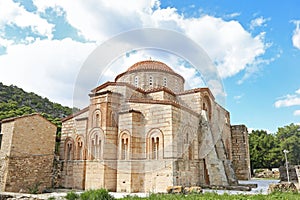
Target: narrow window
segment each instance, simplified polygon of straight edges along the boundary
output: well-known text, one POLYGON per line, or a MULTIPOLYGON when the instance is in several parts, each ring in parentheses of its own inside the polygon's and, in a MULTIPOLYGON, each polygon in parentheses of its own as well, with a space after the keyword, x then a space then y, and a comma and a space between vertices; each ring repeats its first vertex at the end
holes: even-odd
POLYGON ((121 142, 122 142, 121 147, 121 152, 122 150, 121 155, 121 159, 124 160, 125 160, 126 150, 125 145, 126 147, 125 143, 125 139, 122 139, 121 142))
MULTIPOLYGON (((1 150, 2 142, 2 138, 3 134, 0 134, 0 148, 1 150)), ((1 125, 0 124, 0 126, 1 126, 1 125)))
POLYGON ((96 127, 99 127, 100 123, 99 124, 100 120, 100 117, 98 112, 95 117, 95 123, 96 127))
POLYGON ((167 85, 167 78, 165 76, 163 79, 163 86, 166 87, 167 85))
POLYGON ((155 138, 153 138, 151 139, 152 147, 152 159, 156 159, 156 151, 155 138))
POLYGON ((96 147, 95 140, 92 140, 92 159, 94 160, 96 157, 96 147))
POLYGON ((175 92, 179 92, 179 89, 178 82, 175 78, 175 92))
POLYGON ((121 160, 128 160, 128 153, 129 139, 127 138, 122 138, 121 143, 121 160))
POLYGON ((151 75, 149 78, 149 85, 152 86, 153 84, 153 77, 151 75))
POLYGON ((137 75, 135 78, 135 80, 134 84, 137 88, 138 86, 139 79, 137 75))
POLYGON ((71 156, 72 152, 72 145, 73 144, 69 143, 67 145, 67 160, 71 160, 72 158, 72 154, 71 156))
POLYGON ((83 158, 83 143, 80 139, 77 143, 77 149, 78 147, 77 152, 77 158, 78 160, 82 160, 83 158))
POLYGON ((159 137, 157 137, 156 140, 156 159, 160 158, 159 157, 159 137))
POLYGON ((151 141, 152 145, 151 144, 152 152, 152 159, 157 160, 159 157, 159 137, 152 137, 151 141))

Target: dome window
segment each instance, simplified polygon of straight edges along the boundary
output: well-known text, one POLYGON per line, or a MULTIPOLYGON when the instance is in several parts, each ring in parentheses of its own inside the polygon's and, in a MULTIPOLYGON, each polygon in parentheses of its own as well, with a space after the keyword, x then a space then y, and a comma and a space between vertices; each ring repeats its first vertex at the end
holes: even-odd
POLYGON ((153 77, 151 75, 149 78, 149 85, 152 86, 153 84, 153 77))
POLYGON ((167 78, 165 76, 163 79, 163 86, 166 87, 167 85, 167 78))
POLYGON ((139 79, 137 75, 135 78, 135 80, 134 84, 137 88, 138 86, 139 79))

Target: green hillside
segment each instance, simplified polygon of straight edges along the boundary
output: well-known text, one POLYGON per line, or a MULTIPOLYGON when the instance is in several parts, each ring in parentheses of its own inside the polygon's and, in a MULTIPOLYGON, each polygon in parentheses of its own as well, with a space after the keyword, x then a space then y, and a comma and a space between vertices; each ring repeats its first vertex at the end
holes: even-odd
POLYGON ((5 85, 0 82, 0 121, 6 118, 19 116, 27 114, 36 113, 40 113, 49 120, 58 126, 59 130, 61 126, 60 119, 69 115, 72 113, 72 109, 68 107, 60 105, 61 104, 51 102, 46 98, 44 98, 34 93, 30 92, 26 92, 22 89, 12 85, 8 86, 5 85))

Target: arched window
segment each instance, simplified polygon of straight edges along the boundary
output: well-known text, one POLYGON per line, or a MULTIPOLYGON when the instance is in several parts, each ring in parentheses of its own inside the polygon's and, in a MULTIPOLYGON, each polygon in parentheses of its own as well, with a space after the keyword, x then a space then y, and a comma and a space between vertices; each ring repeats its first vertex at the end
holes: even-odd
POLYGON ((210 100, 208 96, 204 96, 202 106, 202 110, 205 110, 207 114, 209 120, 211 120, 212 111, 211 110, 211 104, 210 100))
POLYGON ((153 77, 151 75, 149 78, 149 85, 152 86, 153 84, 153 77))
POLYGON ((163 86, 166 87, 167 87, 167 78, 165 76, 163 79, 163 86))
POLYGON ((94 127, 100 127, 101 125, 101 111, 100 110, 96 110, 93 112, 93 116, 92 125, 94 127))
POLYGON ((163 157, 163 134, 159 129, 155 129, 151 131, 150 131, 147 138, 147 150, 148 158, 156 160, 164 158, 163 157))
POLYGON ((73 160, 74 148, 74 142, 72 138, 68 137, 67 139, 66 137, 65 144, 65 159, 68 160, 73 160))
POLYGON ((188 160, 192 160, 194 156, 193 153, 194 147, 193 142, 193 138, 191 130, 189 127, 185 127, 183 131, 183 159, 188 160))
POLYGON ((76 148, 77 148, 76 152, 77 156, 76 155, 77 159, 78 160, 83 160, 84 156, 83 157, 84 150, 83 141, 81 137, 78 137, 76 141, 76 148))
POLYGON ((130 158, 130 135, 127 133, 125 132, 121 134, 119 148, 120 148, 119 151, 119 159, 124 160, 129 160, 130 158))
POLYGON ((134 83, 135 86, 138 87, 139 81, 139 77, 137 76, 135 76, 134 83))
POLYGON ((90 139, 90 152, 91 158, 92 160, 96 159, 100 159, 100 161, 103 157, 103 145, 104 143, 103 138, 103 134, 100 133, 100 131, 97 131, 93 133, 90 139))
POLYGON ((179 84, 177 79, 176 78, 174 83, 175 87, 175 92, 179 92, 179 84))

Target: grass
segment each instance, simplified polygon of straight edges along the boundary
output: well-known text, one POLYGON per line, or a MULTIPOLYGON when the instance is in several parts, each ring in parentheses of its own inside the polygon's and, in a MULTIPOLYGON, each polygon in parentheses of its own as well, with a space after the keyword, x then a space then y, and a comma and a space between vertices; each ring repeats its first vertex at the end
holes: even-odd
MULTIPOLYGON (((275 192, 267 195, 261 194, 250 195, 242 194, 231 195, 226 193, 224 194, 220 194, 207 192, 203 194, 191 194, 187 195, 181 194, 151 194, 147 197, 127 196, 120 199, 127 200, 142 200, 146 199, 151 200, 179 200, 183 199, 184 200, 279 200, 300 200, 300 193, 284 192, 275 192)), ((97 190, 89 190, 85 192, 80 195, 76 195, 75 193, 71 192, 64 198, 71 200, 79 199, 82 200, 112 200, 116 199, 109 195, 108 190, 102 189, 97 190)))
POLYGON ((128 196, 124 198, 121 199, 126 200, 140 200, 144 199, 155 200, 182 200, 180 199, 189 200, 276 200, 280 199, 285 200, 299 200, 300 198, 300 194, 294 193, 274 193, 266 195, 261 194, 251 195, 245 195, 241 194, 237 195, 222 194, 222 195, 215 193, 206 193, 202 194, 193 194, 187 195, 179 194, 152 194, 148 197, 147 198, 135 197, 130 197, 128 196))

